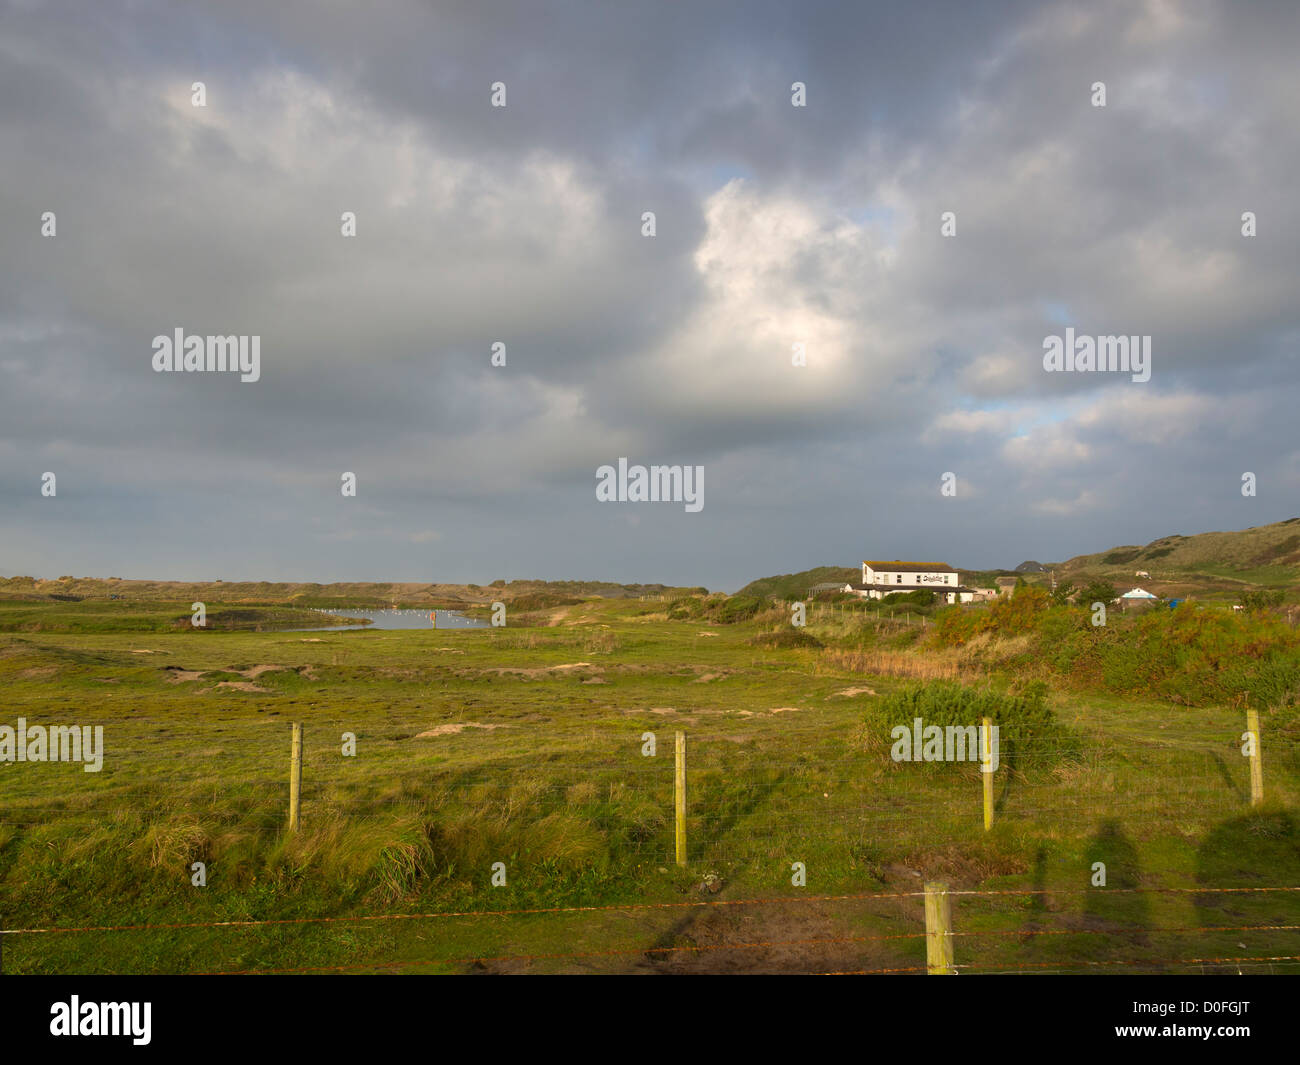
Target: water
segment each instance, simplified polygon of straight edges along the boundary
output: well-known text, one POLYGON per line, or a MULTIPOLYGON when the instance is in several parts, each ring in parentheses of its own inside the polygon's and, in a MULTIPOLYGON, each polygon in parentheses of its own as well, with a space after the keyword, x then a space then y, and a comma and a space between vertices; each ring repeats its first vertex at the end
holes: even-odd
MULTIPOLYGON (((343 631, 363 629, 431 629, 430 610, 407 609, 372 611, 339 608, 331 611, 318 610, 323 614, 371 619, 370 625, 339 625, 294 629, 285 631, 343 631)), ((436 629, 457 629, 490 627, 488 622, 466 616, 455 611, 435 610, 437 622, 436 629)))

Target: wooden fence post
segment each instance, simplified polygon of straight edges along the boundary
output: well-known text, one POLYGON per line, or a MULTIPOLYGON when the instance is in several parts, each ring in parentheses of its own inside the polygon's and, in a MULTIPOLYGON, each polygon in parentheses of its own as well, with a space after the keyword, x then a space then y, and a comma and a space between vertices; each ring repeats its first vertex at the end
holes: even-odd
POLYGON ((292 729, 290 784, 289 832, 297 832, 300 825, 300 814, 303 730, 301 723, 293 723, 292 729))
POLYGON ((985 768, 991 766, 991 734, 992 722, 990 717, 982 717, 982 748, 980 754, 980 769, 983 780, 983 805, 984 827, 985 831, 990 830, 993 822, 994 814, 994 796, 993 773, 985 768))
POLYGON ((951 904, 947 882, 926 882, 925 887, 925 906, 927 975, 955 975, 953 964, 953 946, 951 934, 951 904))
POLYGON ((1251 788, 1251 806, 1257 806, 1263 803, 1263 788, 1262 757, 1258 709, 1247 708, 1247 730, 1251 738, 1250 772, 1251 788))
POLYGON ((676 865, 685 867, 686 863, 686 737, 684 732, 678 730, 675 735, 676 744, 675 751, 675 847, 676 865))

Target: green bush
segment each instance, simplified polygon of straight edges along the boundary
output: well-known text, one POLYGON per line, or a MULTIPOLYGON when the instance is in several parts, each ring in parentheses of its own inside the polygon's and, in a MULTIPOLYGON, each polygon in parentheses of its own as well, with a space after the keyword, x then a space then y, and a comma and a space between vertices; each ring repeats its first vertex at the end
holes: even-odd
POLYGON ((711 613, 712 618, 720 623, 729 624, 744 621, 753 617, 762 609, 766 608, 769 604, 765 597, 737 595, 727 599, 719 605, 715 605, 711 613))
POLYGON ((1092 580, 1078 594, 1076 601, 1080 605, 1089 607, 1096 602, 1100 602, 1109 606, 1118 596, 1118 591, 1112 583, 1104 580, 1092 580))
POLYGON ((755 646, 772 649, 799 648, 820 648, 824 645, 820 640, 799 628, 790 628, 766 633, 762 633, 752 638, 749 642, 755 646))
POLYGON ((886 596, 886 602, 892 605, 901 604, 911 604, 923 606, 933 605, 935 601, 935 592, 930 589, 918 589, 905 593, 896 593, 886 596))
POLYGON ((705 613, 705 606, 702 599, 688 596, 674 599, 669 605, 666 612, 669 620, 690 620, 702 618, 705 613))
POLYGON ((1284 597, 1283 591, 1278 589, 1256 589, 1242 594, 1242 604, 1249 610, 1253 612, 1262 612, 1282 604, 1284 597))
POLYGON ((999 729, 999 757, 1004 764, 1021 768, 1054 764, 1062 758, 1075 756, 1080 749, 1078 739, 1058 722, 1047 703, 1047 684, 1042 681, 1028 682, 1018 693, 968 687, 956 682, 941 681, 906 686, 873 703, 867 714, 867 728, 874 745, 889 750, 891 731, 899 725, 911 728, 914 719, 921 718, 925 726, 958 726, 979 725, 983 717, 989 717, 999 729))

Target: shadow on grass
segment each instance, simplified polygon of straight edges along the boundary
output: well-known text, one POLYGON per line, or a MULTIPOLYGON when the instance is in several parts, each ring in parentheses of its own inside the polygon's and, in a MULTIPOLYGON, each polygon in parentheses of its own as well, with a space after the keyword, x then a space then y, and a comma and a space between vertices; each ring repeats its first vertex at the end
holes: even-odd
POLYGON ((1226 763, 1221 755, 1215 753, 1210 755, 1211 760, 1228 789, 1235 794, 1239 801, 1243 803, 1249 802, 1249 788, 1233 778, 1228 769, 1226 763))
POLYGON ((1084 912, 1092 925, 1126 936, 1130 942, 1145 946, 1149 941, 1148 932, 1151 920, 1150 901, 1137 889, 1141 887, 1141 872, 1136 848, 1125 835, 1116 819, 1107 819, 1101 823, 1084 852, 1092 888, 1085 896, 1084 912), (1104 868, 1104 886, 1098 886, 1096 882, 1102 871, 1097 868, 1099 862, 1104 868))
MULTIPOLYGON (((1300 827, 1290 811, 1262 808, 1222 822, 1208 834, 1197 853, 1196 880, 1205 890, 1193 896, 1198 922, 1205 929, 1230 927, 1238 930, 1218 934, 1221 942, 1211 938, 1201 949, 1218 948, 1214 956, 1300 956, 1300 932, 1276 930, 1267 926, 1300 925, 1300 891, 1225 892, 1210 890, 1216 888, 1300 887, 1300 827)), ((1238 964, 1226 963, 1207 967, 1213 973, 1236 973, 1243 970, 1238 964)), ((1295 972, 1300 967, 1293 963, 1279 967, 1268 965, 1269 970, 1295 972)))

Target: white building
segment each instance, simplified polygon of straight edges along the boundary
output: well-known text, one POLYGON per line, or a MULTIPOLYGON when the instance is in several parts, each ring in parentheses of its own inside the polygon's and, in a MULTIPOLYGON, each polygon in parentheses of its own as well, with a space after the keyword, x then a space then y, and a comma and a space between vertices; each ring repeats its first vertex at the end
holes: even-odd
POLYGON ((949 603, 970 602, 980 597, 979 591, 960 585, 960 573, 947 564, 903 561, 874 560, 862 562, 863 581, 859 584, 853 583, 845 585, 845 590, 866 598, 881 599, 888 595, 923 590, 934 591, 941 602, 949 603))
POLYGON ((1139 587, 1135 587, 1119 597, 1118 601, 1125 611, 1137 608, 1148 608, 1154 605, 1159 601, 1157 596, 1139 587))

